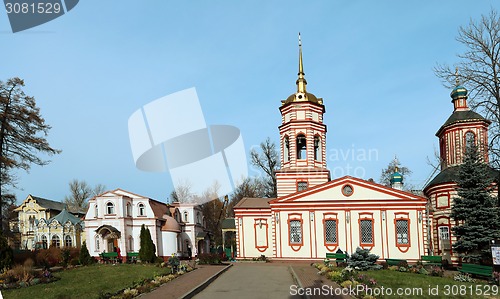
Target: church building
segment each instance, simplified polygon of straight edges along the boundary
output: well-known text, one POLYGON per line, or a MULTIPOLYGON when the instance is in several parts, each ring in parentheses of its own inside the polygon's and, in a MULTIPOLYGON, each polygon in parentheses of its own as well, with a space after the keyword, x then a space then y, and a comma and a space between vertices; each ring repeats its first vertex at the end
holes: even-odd
POLYGON ((331 180, 330 173, 326 164, 326 136, 327 128, 323 120, 325 109, 324 101, 306 90, 307 83, 304 71, 302 57, 302 47, 299 36, 299 68, 296 91, 281 103, 280 110, 283 121, 279 127, 280 139, 281 168, 276 172, 277 184, 277 198, 244 198, 234 207, 237 241, 237 256, 241 259, 256 257, 263 255, 273 259, 324 259, 327 253, 335 252, 340 249, 351 254, 358 247, 368 249, 382 259, 392 258, 413 261, 419 260, 421 255, 427 255, 427 215, 426 211, 427 199, 402 190, 402 178, 396 171, 392 178, 393 188, 388 187, 354 177, 346 176, 331 180))
MULTIPOLYGON (((467 89, 460 85, 457 72, 456 86, 450 94, 454 109, 452 114, 439 129, 436 134, 439 139, 439 143, 441 167, 440 171, 426 186, 423 191, 429 199, 430 211, 432 215, 431 230, 432 239, 430 243, 430 250, 436 255, 441 255, 452 264, 459 264, 459 256, 453 252, 452 245, 457 240, 452 230, 458 223, 450 218, 451 208, 453 204, 453 198, 457 196, 457 182, 459 175, 459 166, 463 163, 463 159, 466 149, 474 145, 482 155, 482 160, 487 164, 489 159, 488 146, 488 128, 491 122, 469 108, 467 102, 467 89)), ((500 178, 500 173, 489 167, 491 178, 500 178)), ((492 187, 493 196, 498 196, 498 183, 492 187)))

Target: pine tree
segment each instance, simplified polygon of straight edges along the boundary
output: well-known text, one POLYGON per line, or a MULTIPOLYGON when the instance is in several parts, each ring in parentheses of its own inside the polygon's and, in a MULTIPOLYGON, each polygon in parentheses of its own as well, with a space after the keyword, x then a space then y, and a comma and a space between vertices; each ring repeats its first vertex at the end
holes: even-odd
POLYGON ((153 243, 149 229, 145 227, 144 223, 141 227, 140 238, 140 243, 139 258, 142 262, 146 262, 151 263, 155 261, 156 257, 155 253, 156 251, 154 243, 153 243))
POLYGON ((458 240, 453 244, 453 249, 462 257, 463 261, 470 263, 483 264, 492 264, 492 259, 490 245, 491 240, 495 239, 500 237, 499 218, 499 210, 491 193, 491 188, 493 179, 488 165, 483 162, 477 147, 471 147, 466 150, 464 157, 464 163, 460 166, 457 191, 458 195, 454 200, 450 216, 460 224, 452 228, 458 240))
POLYGON ((81 265, 88 265, 92 263, 93 262, 93 258, 90 255, 86 245, 86 242, 84 241, 82 246, 80 250, 79 257, 79 261, 81 265))

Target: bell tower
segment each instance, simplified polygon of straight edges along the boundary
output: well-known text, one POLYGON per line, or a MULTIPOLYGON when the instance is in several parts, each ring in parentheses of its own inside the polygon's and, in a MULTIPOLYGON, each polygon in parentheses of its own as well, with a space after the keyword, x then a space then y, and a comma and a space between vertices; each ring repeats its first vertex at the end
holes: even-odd
POLYGON ((467 104, 467 96, 468 92, 466 88, 460 85, 458 70, 456 71, 456 86, 452 91, 450 95, 454 106, 454 110, 452 114, 448 119, 441 127, 435 135, 439 138, 441 165, 441 170, 462 164, 464 155, 468 146, 475 145, 483 156, 484 162, 488 163, 488 127, 491 122, 469 108, 467 104))
POLYGON ((279 127, 280 134, 281 164, 281 169, 276 172, 277 186, 277 194, 279 198, 329 181, 330 179, 330 173, 326 166, 326 134, 327 130, 326 126, 323 122, 323 115, 325 111, 322 98, 318 98, 314 95, 306 91, 307 82, 305 78, 302 56, 302 47, 301 38, 299 32, 299 65, 298 78, 296 82, 297 87, 297 91, 284 100, 280 108, 282 119, 282 123, 279 127))

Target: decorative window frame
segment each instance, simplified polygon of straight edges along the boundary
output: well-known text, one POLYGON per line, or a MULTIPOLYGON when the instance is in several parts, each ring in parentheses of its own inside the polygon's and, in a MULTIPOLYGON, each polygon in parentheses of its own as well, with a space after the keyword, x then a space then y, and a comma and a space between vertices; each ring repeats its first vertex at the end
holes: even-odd
POLYGON ((373 213, 369 213, 365 212, 366 213, 359 213, 358 223, 359 233, 359 243, 361 248, 371 250, 375 245, 375 229, 374 231, 375 225, 375 220, 373 217, 373 213), (362 234, 361 221, 365 221, 366 220, 371 221, 372 227, 372 231, 371 229, 372 235, 372 243, 363 243, 362 240, 362 234))
POLYGON ((303 245, 304 243, 304 234, 303 223, 302 214, 298 213, 291 213, 293 214, 288 214, 288 218, 287 222, 288 226, 288 244, 294 252, 295 251, 299 251, 303 245), (291 240, 291 221, 299 221, 300 223, 300 229, 301 239, 300 237, 301 242, 299 243, 292 243, 291 240))
POLYGON ((323 213, 323 218, 322 223, 323 221, 323 227, 324 245, 327 249, 328 251, 332 252, 336 250, 338 246, 339 242, 339 226, 338 228, 339 223, 338 218, 338 214, 336 213, 325 213, 324 215, 323 213), (335 221, 336 225, 336 234, 337 238, 335 243, 327 242, 326 237, 326 221, 335 221))
POLYGON ((263 218, 255 218, 254 221, 254 240, 255 248, 260 252, 265 252, 269 246, 269 233, 267 219, 263 218), (260 228, 265 226, 266 237, 266 245, 262 246, 258 246, 257 243, 257 225, 260 228))
POLYGON ((473 145, 476 146, 478 145, 478 140, 477 135, 474 131, 470 130, 467 130, 463 135, 463 153, 465 154, 468 147, 467 140, 467 136, 469 133, 473 135, 473 145))
POLYGON ((322 155, 322 139, 320 135, 319 134, 315 134, 313 138, 313 157, 315 162, 321 163, 323 162, 322 155))
POLYGON ((73 247, 73 241, 70 235, 66 235, 64 238, 64 247, 73 247), (67 245, 68 241, 69 239, 70 245, 70 246, 67 245))
POLYGON ((296 135, 295 141, 296 157, 297 162, 298 160, 302 161, 303 160, 307 161, 308 159, 307 154, 308 156, 307 145, 307 140, 306 133, 300 132, 296 135), (302 138, 303 136, 305 143, 304 147, 299 148, 299 138, 302 138), (302 156, 302 151, 304 151, 304 156, 302 156))
POLYGON ((394 224, 394 231, 395 245, 398 249, 400 251, 404 253, 408 251, 411 246, 411 221, 408 212, 397 212, 395 213, 394 224), (407 221, 408 229, 408 237, 407 235, 408 243, 406 244, 402 244, 398 243, 397 228, 397 221, 402 221, 400 220, 407 221))
POLYGON ((112 215, 116 215, 116 208, 114 203, 110 201, 106 202, 105 208, 105 212, 107 216, 112 215), (109 213, 109 207, 110 203, 112 208, 112 213, 109 213))
POLYGON ((94 251, 96 252, 100 252, 100 237, 97 233, 94 237, 94 251))
POLYGON ((138 213, 138 217, 144 217, 148 216, 146 214, 146 205, 144 203, 140 202, 137 205, 138 213))
POLYGON ((283 139, 283 157, 284 163, 289 163, 291 159, 290 143, 290 139, 288 135, 285 135, 283 139))
POLYGON ((309 184, 308 180, 306 180, 300 179, 302 180, 297 180, 296 183, 296 188, 297 192, 305 191, 306 190, 309 188, 309 184), (301 183, 305 183, 306 185, 305 189, 303 189, 299 190, 299 184, 301 183))
POLYGON ((130 202, 127 202, 126 207, 126 215, 127 217, 131 217, 133 216, 133 212, 132 205, 130 202))

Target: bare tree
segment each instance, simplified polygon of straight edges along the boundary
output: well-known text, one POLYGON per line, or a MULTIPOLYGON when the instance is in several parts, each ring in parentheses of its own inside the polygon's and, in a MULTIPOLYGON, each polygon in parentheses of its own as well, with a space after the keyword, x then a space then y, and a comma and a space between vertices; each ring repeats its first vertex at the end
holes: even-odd
POLYGON ((21 78, 12 78, 4 82, 0 81, 0 173, 1 177, 0 188, 0 217, 2 224, 0 227, 1 232, 4 228, 4 217, 2 217, 5 206, 10 203, 15 199, 14 195, 10 193, 10 188, 16 188, 16 176, 11 171, 19 169, 29 171, 31 164, 42 165, 48 164, 51 161, 42 159, 37 155, 40 153, 51 155, 60 153, 62 151, 52 148, 49 144, 46 138, 51 127, 47 125, 41 115, 34 98, 26 95, 22 89, 24 82, 21 78))
POLYGON ((454 67, 444 64, 438 64, 434 70, 437 77, 439 77, 448 88, 452 88, 456 83, 457 77, 455 67, 458 69, 458 81, 468 89, 471 108, 477 109, 484 114, 484 116, 492 122, 489 129, 489 144, 492 166, 500 170, 500 84, 499 80, 500 64, 500 19, 496 10, 492 9, 489 15, 482 15, 480 20, 476 21, 471 19, 467 27, 460 26, 456 40, 465 46, 465 52, 457 55, 459 60, 454 67))
POLYGON ((260 147, 261 153, 260 153, 254 149, 250 152, 252 165, 256 166, 266 174, 264 180, 266 188, 266 197, 277 197, 277 188, 276 173, 275 173, 278 168, 279 156, 275 143, 271 141, 269 137, 265 141, 260 143, 260 147))
POLYGON ((242 198, 247 197, 265 197, 266 193, 265 183, 261 179, 257 178, 245 178, 236 188, 230 199, 227 212, 227 217, 234 217, 234 209, 233 211, 234 206, 240 202, 242 198))
POLYGON ((64 202, 68 208, 72 212, 82 212, 87 210, 88 206, 88 200, 92 197, 99 195, 104 192, 106 187, 100 183, 93 188, 91 188, 86 181, 81 181, 74 179, 69 183, 70 195, 65 197, 64 202))
POLYGON ((192 202, 194 194, 191 191, 191 185, 189 182, 185 181, 183 182, 179 182, 179 183, 175 185, 175 189, 171 192, 170 197, 173 203, 174 202, 187 203, 192 202))
MULTIPOLYGON (((400 161, 395 157, 388 165, 387 168, 383 169, 381 173, 381 177, 380 178, 379 183, 386 186, 391 186, 391 182, 390 182, 392 174, 397 170, 403 177, 406 180, 412 173, 412 171, 408 168, 404 166, 402 166, 400 161)), ((403 190, 409 190, 413 189, 413 186, 409 184, 404 184, 403 190)))

